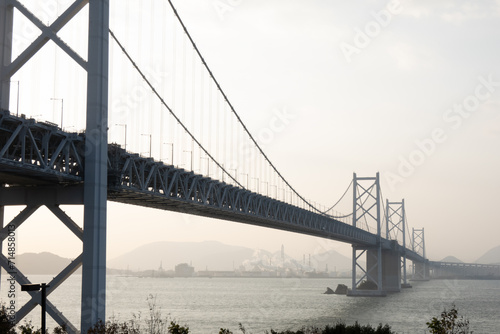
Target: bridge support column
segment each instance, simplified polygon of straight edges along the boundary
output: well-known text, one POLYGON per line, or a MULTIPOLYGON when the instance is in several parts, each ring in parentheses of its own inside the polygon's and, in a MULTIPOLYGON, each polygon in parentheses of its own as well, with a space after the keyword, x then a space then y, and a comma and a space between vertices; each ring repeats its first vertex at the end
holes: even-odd
POLYGON ((400 266, 402 273, 401 284, 401 288, 412 288, 411 284, 408 283, 407 272, 407 266, 406 251, 404 251, 404 253, 401 257, 401 261, 400 266))
POLYGON ((413 275, 412 280, 415 281, 426 281, 430 280, 430 269, 428 261, 424 262, 414 262, 413 265, 413 275))
POLYGON ((382 250, 382 286, 384 291, 389 292, 401 292, 401 276, 400 259, 401 257, 399 253, 391 250, 382 250))
MULTIPOLYGON (((358 264, 356 265, 362 270, 364 274, 360 280, 355 279, 353 286, 354 288, 348 292, 348 296, 384 296, 389 292, 401 292, 401 286, 400 254, 396 251, 377 248, 372 248, 368 249, 364 249, 362 254, 366 254, 366 271, 358 264)), ((359 247, 355 250, 358 251, 359 247)))
POLYGON ((106 285, 106 223, 107 201, 107 145, 108 111, 108 80, 109 4, 108 0, 89 0, 88 80, 87 85, 87 114, 85 154, 84 203, 84 224, 83 247, 81 331, 84 333, 100 320, 105 321, 106 285))

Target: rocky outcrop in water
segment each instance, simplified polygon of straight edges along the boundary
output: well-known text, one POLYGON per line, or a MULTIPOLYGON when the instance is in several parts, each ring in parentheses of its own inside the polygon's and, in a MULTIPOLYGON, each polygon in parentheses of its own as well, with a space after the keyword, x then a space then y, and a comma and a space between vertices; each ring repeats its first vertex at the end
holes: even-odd
POLYGON ((343 295, 347 294, 348 288, 346 285, 342 284, 338 284, 338 285, 335 291, 334 292, 331 288, 327 287, 327 290, 323 293, 326 294, 336 294, 343 295))
POLYGON ((327 287, 327 290, 323 293, 326 294, 335 294, 335 293, 331 288, 327 287))
POLYGON ((337 294, 339 294, 346 295, 348 291, 348 287, 346 285, 342 284, 338 284, 338 285, 334 293, 337 294))

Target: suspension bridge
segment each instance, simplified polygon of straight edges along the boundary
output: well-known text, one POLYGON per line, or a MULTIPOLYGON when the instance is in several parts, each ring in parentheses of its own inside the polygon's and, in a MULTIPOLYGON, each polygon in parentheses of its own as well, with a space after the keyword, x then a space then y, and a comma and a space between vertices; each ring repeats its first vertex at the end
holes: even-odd
MULTIPOLYGON (((124 6, 116 5, 116 13, 109 10, 109 2, 104 0, 77 0, 60 9, 47 25, 19 0, 1 0, 0 5, 1 108, 0 121, 0 238, 3 242, 42 206, 47 207, 83 244, 83 252, 47 285, 48 296, 72 274, 82 266, 81 328, 83 333, 100 319, 105 319, 106 273, 106 202, 110 201, 226 220, 315 236, 352 244, 352 284, 349 296, 380 296, 408 287, 407 260, 413 261, 413 279, 428 279, 431 269, 450 265, 427 261, 425 253, 424 229, 408 229, 404 200, 396 202, 383 199, 378 174, 369 177, 354 175, 351 183, 340 200, 352 198, 352 213, 340 214, 333 207, 322 207, 302 196, 273 164, 244 123, 216 78, 171 2, 150 3, 148 22, 159 22, 165 35, 146 52, 142 52, 140 42, 144 36, 117 23, 124 6), (49 41, 65 53, 78 69, 68 73, 62 86, 79 93, 69 111, 64 114, 64 98, 50 98, 61 105, 60 114, 39 116, 39 110, 19 114, 19 99, 16 107, 13 79, 49 41), (88 24, 88 37, 75 43, 87 43, 87 58, 77 52, 82 46, 68 44, 58 33, 71 21, 78 18, 88 24), (40 31, 31 41, 16 41, 14 16, 23 17, 40 31), (84 223, 81 227, 61 209, 60 205, 84 205, 84 223), (4 222, 4 206, 26 206, 11 222, 4 222), (358 289, 363 280, 375 283, 376 290, 358 289), (109 92, 124 97, 109 102, 109 92), (88 12, 83 20, 79 14, 84 10, 88 12), (159 62, 162 69, 154 69, 159 62)), ((64 324, 72 334, 80 331, 47 299, 47 313, 60 325, 64 324)), ((10 262, 8 253, 1 253, 0 264, 7 272, 16 272, 15 278, 20 285, 33 283, 10 262)), ((29 291, 32 299, 17 311, 15 321, 19 322, 40 303, 41 291, 29 291)), ((138 24, 145 26, 143 33, 152 37, 156 31, 139 16, 138 24)), ((487 268, 488 273, 499 268, 487 268)))

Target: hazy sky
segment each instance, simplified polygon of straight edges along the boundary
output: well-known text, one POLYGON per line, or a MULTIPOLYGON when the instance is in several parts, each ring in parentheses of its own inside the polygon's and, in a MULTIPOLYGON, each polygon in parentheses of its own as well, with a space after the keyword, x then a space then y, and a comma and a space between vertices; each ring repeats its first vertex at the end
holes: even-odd
MULTIPOLYGON (((351 180, 353 171, 363 176, 371 176, 380 171, 383 196, 395 202, 405 198, 409 227, 425 228, 427 256, 434 261, 453 254, 464 261, 474 261, 490 248, 500 245, 500 220, 497 213, 500 184, 500 62, 500 1, 336 1, 185 0, 174 2, 198 46, 234 105, 250 129, 258 138, 279 113, 288 115, 286 126, 274 132, 272 140, 261 140, 266 152, 281 172, 302 195, 324 205, 331 205, 341 196, 351 180)), ((145 243, 164 240, 179 241, 217 240, 229 244, 278 251, 283 243, 287 253, 300 258, 304 254, 333 249, 350 255, 350 245, 295 234, 211 219, 109 203, 108 222, 108 258, 116 257, 145 243)), ((81 243, 48 214, 41 212, 19 230, 19 252, 47 250, 67 257, 75 257, 81 250, 81 243)), ((64 207, 76 220, 81 222, 81 209, 64 207)), ((130 6, 128 19, 137 24, 133 0, 130 6)), ((339 210, 349 212, 351 203, 348 199, 339 210)), ((55 102, 44 100, 52 116, 55 102)), ((22 105, 30 105, 21 87, 22 105)), ((13 208, 7 212, 10 217, 22 208, 13 208)), ((21 84, 31 79, 19 78, 21 84)), ((35 80, 30 85, 42 85, 35 80)))

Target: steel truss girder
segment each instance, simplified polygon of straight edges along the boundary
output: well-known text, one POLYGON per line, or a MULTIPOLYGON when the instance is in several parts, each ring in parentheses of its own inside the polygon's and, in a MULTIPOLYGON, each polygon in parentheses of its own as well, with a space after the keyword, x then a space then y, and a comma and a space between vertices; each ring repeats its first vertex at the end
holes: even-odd
POLYGON ((31 175, 36 178, 42 176, 48 180, 74 182, 83 180, 83 159, 82 155, 84 140, 81 134, 63 132, 55 126, 47 123, 37 122, 33 119, 27 119, 12 116, 6 111, 1 111, 0 116, 0 162, 1 172, 8 172, 15 175, 31 175))
POLYGON ((377 241, 375 236, 368 232, 322 215, 317 214, 268 197, 190 172, 146 158, 128 153, 117 145, 110 145, 108 150, 109 156, 108 198, 114 201, 134 204, 183 212, 188 210, 193 214, 237 221, 329 238, 337 240, 353 242, 363 245, 375 245, 377 241))
MULTIPOLYGON (((110 183, 109 192, 110 199, 115 201, 182 212, 188 211, 200 215, 299 232, 367 246, 376 244, 377 237, 371 233, 319 214, 206 177, 127 152, 116 145, 108 145, 108 179, 110 183)), ((83 181, 85 134, 78 134, 67 133, 50 124, 14 116, 5 111, 0 113, 0 150, 6 147, 15 146, 16 140, 8 141, 19 126, 31 129, 44 163, 34 163, 27 167, 28 163, 21 160, 21 149, 6 148, 4 157, 9 154, 10 159, 0 158, 0 181, 7 183, 11 186, 0 190, 0 201, 8 205, 20 205, 28 203, 46 203, 49 198, 56 204, 81 204, 83 196, 83 190, 81 186, 83 181), (55 186, 35 187, 27 193, 24 187, 13 187, 16 183, 23 184, 47 183, 55 186), (58 147, 70 147, 70 158, 52 152, 68 152, 58 147), (71 161, 70 168, 66 168, 65 160, 71 161), (60 170, 47 168, 48 166, 60 167, 60 170), (50 138, 45 140, 40 140, 36 138, 50 138)), ((421 260, 421 256, 408 249, 408 257, 421 260)), ((388 240, 382 239, 383 248, 390 248, 388 240)), ((368 178, 357 178, 364 181, 368 178)))
MULTIPOLYGON (((82 239, 83 231, 70 217, 59 208, 59 204, 65 204, 65 202, 70 202, 74 205, 75 199, 69 199, 63 200, 64 196, 59 196, 55 198, 48 198, 44 204, 57 217, 80 239, 82 239)), ((16 230, 34 213, 43 205, 38 200, 33 203, 29 203, 22 211, 0 230, 0 242, 4 241, 8 236, 9 231, 16 230)), ((82 254, 81 254, 48 283, 49 287, 46 292, 48 296, 82 265, 82 254)), ((47 300, 47 312, 60 326, 65 325, 69 333, 78 333, 77 329, 62 313, 58 311, 54 304, 47 300)), ((19 284, 31 284, 28 278, 8 259, 2 254, 0 254, 0 266, 4 268, 7 273, 13 275, 19 284)), ((41 292, 29 291, 31 298, 16 314, 16 324, 20 321, 40 303, 41 292)), ((1 200, 14 190, 14 192, 19 190, 19 188, 2 187, 0 190, 0 205, 5 207, 6 203, 1 200)), ((42 191, 47 188, 28 187, 24 189, 24 194, 28 194, 32 191, 37 192, 42 191)), ((38 194, 36 194, 31 197, 39 199, 38 194)), ((18 205, 22 203, 16 203, 13 205, 18 205)))
MULTIPOLYGON (((368 246, 377 244, 377 236, 371 233, 319 214, 206 177, 127 152, 116 145, 108 145, 108 192, 110 199, 114 201, 194 214, 309 234, 355 244, 368 246)), ((43 205, 50 200, 55 204, 79 204, 83 201, 84 155, 85 134, 67 133, 49 124, 11 115, 4 110, 0 115, 0 151, 6 147, 4 156, 0 160, 0 182, 8 183, 10 187, 0 189, 0 203, 7 205, 20 205, 30 203, 43 205), (28 164, 27 159, 21 159, 22 150, 11 146, 21 146, 16 140, 8 141, 19 127, 31 129, 43 162, 28 164), (32 187, 28 193, 24 187, 15 187, 16 183, 25 184, 48 183, 46 187, 32 187), (66 160, 70 161, 70 168, 66 168, 66 160)), ((422 256, 407 248, 407 258, 420 262, 424 260, 422 256)), ((387 249, 391 247, 389 240, 381 238, 382 248, 387 249)), ((29 153, 36 158, 40 155, 29 153)), ((357 178, 365 181, 369 178, 357 178)))

